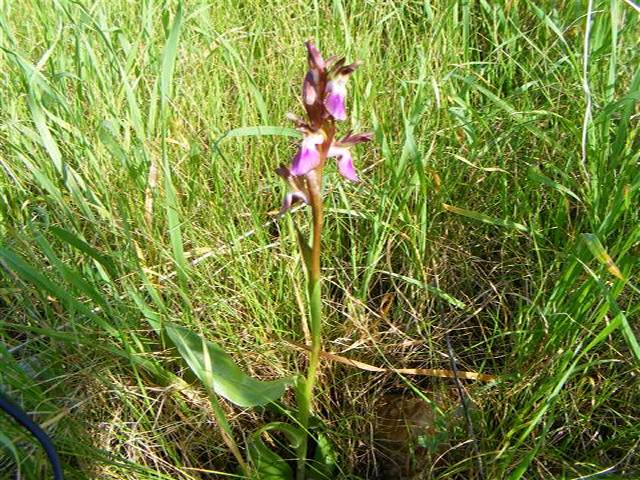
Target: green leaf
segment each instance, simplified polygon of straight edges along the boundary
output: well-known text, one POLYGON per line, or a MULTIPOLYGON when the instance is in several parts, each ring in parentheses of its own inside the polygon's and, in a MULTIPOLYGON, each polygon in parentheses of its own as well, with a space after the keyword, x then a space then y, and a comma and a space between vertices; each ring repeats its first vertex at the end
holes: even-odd
POLYGON ((619 279, 624 280, 624 278, 621 272, 601 243, 596 235, 589 233, 584 233, 580 235, 585 242, 590 251, 598 261, 605 265, 610 274, 611 274, 619 279))
POLYGON ((279 431, 285 434, 290 443, 291 448, 296 449, 306 440, 306 436, 304 432, 298 428, 283 422, 271 422, 252 433, 249 440, 248 445, 249 459, 256 471, 260 480, 287 480, 293 478, 293 473, 290 467, 284 459, 265 445, 261 437, 263 433, 270 431, 279 431))
POLYGON ((121 166, 126 167, 129 163, 127 154, 106 122, 103 121, 97 132, 98 138, 115 160, 119 162, 121 166))
POLYGON ((568 195, 572 197, 579 202, 582 202, 579 196, 575 194, 572 190, 546 176, 537 168, 531 167, 528 171, 528 177, 532 180, 542 184, 550 187, 564 194, 568 195))
POLYGON ((76 201, 83 212, 90 220, 95 221, 94 214, 95 205, 99 205, 97 200, 93 197, 94 208, 90 207, 85 197, 85 193, 89 191, 81 176, 70 166, 65 162, 56 140, 48 126, 46 113, 34 90, 31 87, 26 98, 28 107, 34 124, 38 133, 41 144, 45 151, 48 155, 55 170, 68 190, 73 196, 76 201))
MULTIPOLYGON (((624 312, 619 306, 610 290, 602 280, 590 269, 584 264, 585 269, 597 283, 606 299, 611 310, 615 314, 614 319, 607 323, 610 325, 619 325, 622 333, 627 343, 637 362, 640 362, 640 344, 637 339, 635 333, 624 312)), ((597 238, 595 235, 587 234, 582 234, 584 239, 586 235, 591 235, 590 239, 597 238)), ((593 342, 586 348, 590 349, 593 342)), ((598 335, 597 339, 601 337, 598 335)), ((595 256, 597 254, 593 252, 595 256)))
POLYGON ((428 292, 446 301, 451 305, 461 309, 466 309, 467 305, 462 301, 452 296, 436 286, 425 283, 413 278, 390 271, 380 270, 379 272, 404 281, 417 287, 425 289, 428 292))
POLYGON ((515 229, 529 234, 529 229, 525 225, 508 220, 491 217, 482 213, 446 204, 443 203, 443 208, 447 211, 492 225, 515 229))
POLYGON ((257 380, 245 374, 234 362, 231 357, 216 344, 206 340, 188 329, 177 325, 165 325, 165 331, 191 369, 207 388, 238 406, 243 407, 252 407, 265 405, 279 399, 284 393, 287 386, 292 383, 292 379, 286 378, 270 381, 263 381, 257 380))
MULTIPOLYGON (((178 43, 181 31, 183 18, 182 3, 179 2, 167 40, 162 53, 160 77, 160 102, 166 104, 173 93, 172 83, 177 52, 178 43)), ((161 106, 161 110, 165 107, 161 106)))
MULTIPOLYGON (((173 93, 173 87, 172 83, 179 39, 181 33, 183 18, 183 7, 182 2, 178 2, 176 12, 173 18, 173 22, 167 33, 166 42, 162 51, 159 74, 149 102, 148 125, 147 131, 153 134, 156 130, 155 124, 159 106, 159 120, 161 124, 165 124, 168 103, 173 93)), ((165 19, 169 22, 168 13, 165 19)))
POLYGON ((184 253, 178 195, 172 179, 172 172, 167 144, 168 121, 169 113, 168 104, 173 92, 173 77, 183 17, 182 12, 182 3, 178 3, 178 7, 162 54, 161 67, 159 80, 160 110, 162 165, 165 193, 165 207, 169 237, 175 264, 180 278, 185 281, 188 267, 184 253))
POLYGON ((10 438, 1 431, 0 432, 0 447, 0 451, 4 449, 5 450, 10 453, 13 458, 15 462, 19 462, 20 459, 17 448, 10 438))
POLYGON ((315 435, 316 439, 316 448, 314 456, 314 461, 309 464, 311 471, 309 474, 309 479, 330 479, 334 477, 337 464, 337 455, 333 445, 326 434, 321 432, 315 435))
POLYGON ((260 437, 250 442, 248 448, 250 461, 255 470, 257 479, 262 480, 293 480, 293 473, 291 467, 286 463, 284 459, 270 449, 264 443, 260 437))
POLYGON ((62 286, 57 281, 53 281, 48 278, 41 272, 11 250, 5 247, 0 247, 0 260, 20 278, 40 290, 64 303, 67 308, 73 309, 92 318, 96 317, 87 306, 77 300, 62 286))
POLYGON ((59 238, 90 257, 102 265, 108 272, 111 276, 116 276, 116 269, 110 257, 104 255, 81 239, 72 233, 66 230, 56 226, 52 226, 48 229, 59 238))

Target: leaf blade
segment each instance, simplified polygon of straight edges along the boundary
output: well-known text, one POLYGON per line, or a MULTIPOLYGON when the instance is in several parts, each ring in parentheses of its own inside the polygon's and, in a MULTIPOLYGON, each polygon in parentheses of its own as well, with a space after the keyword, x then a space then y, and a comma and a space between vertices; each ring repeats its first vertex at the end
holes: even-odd
POLYGON ((278 400, 284 393, 288 385, 293 381, 289 378, 267 381, 258 380, 245 374, 235 363, 229 355, 213 342, 205 340, 199 335, 184 327, 173 325, 165 325, 165 331, 178 350, 181 356, 195 374, 209 390, 213 391, 239 407, 253 407, 265 405, 278 400))

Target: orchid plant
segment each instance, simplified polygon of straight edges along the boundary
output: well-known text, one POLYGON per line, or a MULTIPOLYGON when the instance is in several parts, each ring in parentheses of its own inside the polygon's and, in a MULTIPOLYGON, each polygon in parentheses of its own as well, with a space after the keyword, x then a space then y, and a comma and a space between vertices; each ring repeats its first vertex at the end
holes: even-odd
POLYGON ((312 244, 297 228, 299 244, 306 268, 311 340, 310 353, 306 375, 269 381, 261 381, 247 376, 219 346, 182 326, 150 320, 152 326, 172 344, 209 392, 214 414, 221 429, 223 438, 245 477, 275 480, 292 480, 295 474, 288 463, 262 442, 262 434, 278 431, 286 437, 295 451, 297 459, 295 476, 297 480, 314 479, 330 479, 334 476, 335 457, 327 436, 315 427, 319 422, 312 418, 314 393, 322 345, 322 315, 320 254, 323 223, 323 171, 328 158, 336 158, 339 173, 348 180, 356 183, 359 179, 355 170, 351 150, 354 145, 371 140, 372 133, 348 134, 338 139, 336 135, 336 123, 347 119, 347 80, 360 63, 346 64, 345 59, 330 58, 325 61, 313 42, 306 42, 309 68, 302 85, 302 101, 307 114, 305 119, 289 114, 290 118, 302 135, 302 141, 289 166, 281 166, 275 171, 290 185, 279 212, 282 216, 295 204, 302 203, 312 207, 312 244), (280 410, 296 420, 295 424, 272 422, 263 426, 247 438, 247 460, 243 456, 224 413, 221 397, 240 407, 252 407, 278 405, 280 410), (297 411, 291 412, 277 402, 291 383, 295 383, 297 411), (313 458, 309 458, 310 430, 314 430, 313 458))
MULTIPOLYGON (((308 430, 322 342, 321 266, 320 261, 323 220, 323 200, 322 196, 323 170, 328 158, 336 157, 338 170, 343 177, 354 182, 358 181, 350 148, 357 144, 371 140, 372 133, 348 134, 340 139, 336 139, 336 122, 346 119, 347 80, 360 63, 345 64, 345 59, 330 58, 325 61, 314 44, 308 40, 307 47, 309 69, 303 81, 302 100, 308 118, 302 119, 294 115, 289 116, 303 136, 301 144, 289 167, 280 166, 276 172, 289 183, 290 190, 285 196, 281 210, 283 214, 297 202, 304 202, 312 208, 312 242, 311 247, 302 234, 298 234, 301 251, 307 269, 307 290, 310 318, 311 349, 306 379, 299 382, 297 399, 298 403, 298 420, 303 431, 308 430)), ((298 461, 297 478, 303 478, 307 451, 306 436, 298 450, 298 461)))

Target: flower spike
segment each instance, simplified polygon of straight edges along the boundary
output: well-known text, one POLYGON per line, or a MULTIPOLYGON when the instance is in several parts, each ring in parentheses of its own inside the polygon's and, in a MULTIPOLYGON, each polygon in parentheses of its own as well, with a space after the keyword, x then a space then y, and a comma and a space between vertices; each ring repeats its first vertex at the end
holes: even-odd
POLYGON ((371 140, 372 133, 347 134, 338 141, 335 137, 335 121, 346 120, 347 116, 346 105, 347 90, 346 85, 349 77, 359 66, 360 62, 346 64, 345 59, 332 56, 325 60, 313 42, 307 40, 305 44, 307 51, 308 69, 302 85, 302 100, 308 118, 301 118, 292 114, 286 115, 303 135, 302 141, 289 167, 280 167, 276 172, 288 182, 290 188, 284 199, 280 213, 284 213, 296 203, 301 202, 318 206, 322 183, 322 170, 327 158, 336 158, 339 173, 345 178, 354 182, 359 181, 354 165, 351 149, 353 145, 371 140))

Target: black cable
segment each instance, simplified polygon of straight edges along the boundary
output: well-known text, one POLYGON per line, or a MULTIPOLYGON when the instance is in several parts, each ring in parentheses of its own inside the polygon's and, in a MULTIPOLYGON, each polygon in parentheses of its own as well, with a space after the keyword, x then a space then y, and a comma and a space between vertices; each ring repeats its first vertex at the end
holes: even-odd
POLYGON ((0 408, 15 420, 19 424, 30 432, 38 441, 42 446, 52 466, 54 480, 63 480, 63 474, 61 464, 53 443, 50 438, 39 425, 32 420, 25 411, 8 399, 0 391, 0 408))
POLYGON ((468 434, 471 438, 474 452, 476 459, 478 471, 478 477, 482 480, 485 478, 484 472, 484 468, 480 451, 478 438, 476 437, 473 424, 468 406, 468 400, 461 381, 458 374, 457 364, 451 342, 449 331, 446 331, 445 336, 451 368, 454 373, 454 377, 456 385, 460 398, 464 416, 467 424, 467 430, 468 434))

